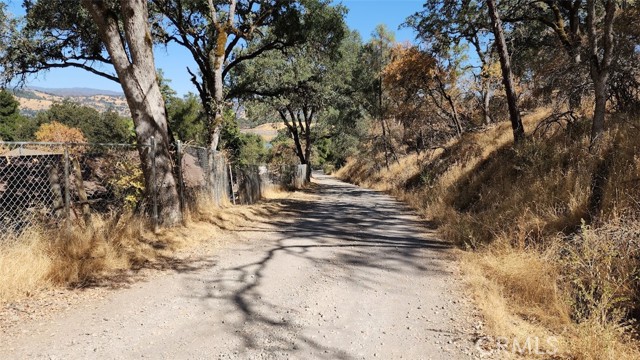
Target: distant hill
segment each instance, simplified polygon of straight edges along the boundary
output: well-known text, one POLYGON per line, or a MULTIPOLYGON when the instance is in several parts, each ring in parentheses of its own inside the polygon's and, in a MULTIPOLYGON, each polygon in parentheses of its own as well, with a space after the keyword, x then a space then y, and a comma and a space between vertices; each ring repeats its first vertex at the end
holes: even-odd
POLYGON ((259 125, 253 128, 247 129, 239 129, 243 133, 249 133, 257 135, 261 137, 267 143, 272 141, 277 135, 279 130, 284 129, 285 125, 281 122, 275 123, 267 123, 259 125))
POLYGON ((20 103, 21 112, 26 115, 32 115, 40 111, 46 110, 54 103, 61 102, 66 99, 95 109, 101 112, 105 111, 111 108, 117 112, 122 116, 130 116, 130 112, 124 94, 107 90, 103 90, 86 88, 71 88, 59 89, 32 87, 19 90, 15 90, 14 94, 20 103))
POLYGON ((72 88, 55 88, 33 87, 33 86, 28 88, 28 89, 44 93, 51 95, 63 97, 89 97, 99 95, 103 95, 119 97, 125 96, 122 92, 89 88, 82 88, 78 87, 72 88))

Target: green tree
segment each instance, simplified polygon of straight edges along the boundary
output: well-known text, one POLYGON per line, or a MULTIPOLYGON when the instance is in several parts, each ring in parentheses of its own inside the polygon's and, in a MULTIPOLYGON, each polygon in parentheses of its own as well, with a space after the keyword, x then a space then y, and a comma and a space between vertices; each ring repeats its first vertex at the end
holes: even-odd
POLYGON ((241 63, 261 56, 272 51, 288 48, 304 40, 307 29, 304 25, 306 17, 312 16, 319 8, 329 6, 328 0, 229 0, 225 1, 201 0, 151 0, 154 12, 159 15, 156 19, 154 30, 156 39, 165 44, 174 43, 186 48, 192 56, 198 68, 188 70, 200 96, 206 117, 207 143, 212 150, 217 150, 222 129, 225 103, 228 98, 226 90, 226 83, 229 72, 241 63), (244 47, 247 42, 251 42, 252 46, 248 48, 244 47))
POLYGON ((238 68, 232 83, 236 86, 232 91, 247 94, 245 100, 269 103, 281 118, 294 142, 295 152, 301 164, 310 164, 313 143, 318 137, 320 127, 317 122, 329 108, 344 95, 352 74, 352 67, 346 59, 350 59, 347 55, 344 39, 356 37, 347 31, 344 21, 345 10, 340 7, 325 7, 313 13, 307 25, 310 35, 305 43, 281 53, 273 52, 249 62, 238 68))
POLYGON ((264 141, 259 135, 247 133, 241 133, 240 137, 242 146, 241 144, 240 152, 238 158, 238 163, 241 165, 256 165, 264 163, 266 159, 267 155, 267 149, 265 145, 264 141))
POLYGON ((65 99, 63 102, 54 104, 47 110, 39 112, 35 117, 35 123, 38 125, 55 121, 59 122, 67 126, 80 129, 90 143, 130 143, 132 139, 131 132, 132 123, 130 119, 120 116, 118 113, 111 109, 101 113, 94 109, 65 99))
POLYGON ((221 137, 220 148, 226 152, 232 162, 239 165, 254 165, 261 164, 265 160, 267 151, 264 142, 260 136, 253 134, 245 134, 241 132, 238 126, 235 113, 228 110, 225 114, 225 119, 221 133, 221 137))
POLYGON ((166 78, 163 71, 160 68, 157 72, 158 80, 167 111, 169 127, 174 138, 183 142, 196 144, 204 146, 207 140, 206 129, 206 118, 201 104, 196 96, 190 92, 181 98, 177 96, 176 91, 170 86, 171 80, 166 78))
POLYGON ((153 41, 150 30, 148 4, 146 0, 106 0, 102 1, 86 0, 78 1, 56 0, 25 0, 26 23, 14 32, 0 60, 6 82, 16 78, 24 80, 29 74, 52 68, 74 67, 83 69, 120 83, 127 99, 135 126, 136 143, 147 144, 154 138, 157 145, 154 160, 150 152, 140 146, 138 150, 147 189, 158 189, 158 203, 160 207, 160 220, 169 226, 179 223, 180 217, 177 184, 174 172, 165 106, 158 84, 153 52, 153 41), (155 164, 156 176, 152 176, 152 164, 155 164))
POLYGON ((389 100, 383 87, 382 74, 383 69, 388 65, 391 60, 391 51, 395 42, 395 34, 383 25, 378 25, 372 35, 371 39, 364 47, 362 53, 362 61, 366 66, 361 78, 364 82, 364 106, 370 117, 378 122, 382 131, 381 136, 376 138, 375 145, 376 149, 381 142, 385 157, 385 163, 388 168, 391 155, 396 158, 394 146, 390 138, 389 124, 386 117, 389 100))
POLYGON ((189 142, 201 145, 206 145, 207 136, 206 135, 206 118, 201 104, 197 96, 191 92, 181 98, 177 97, 170 98, 167 102, 167 108, 170 128, 176 138, 184 142, 189 142))
POLYGON ((0 139, 7 141, 23 140, 22 133, 27 125, 27 121, 25 117, 20 114, 19 103, 12 93, 4 89, 0 90, 0 139))

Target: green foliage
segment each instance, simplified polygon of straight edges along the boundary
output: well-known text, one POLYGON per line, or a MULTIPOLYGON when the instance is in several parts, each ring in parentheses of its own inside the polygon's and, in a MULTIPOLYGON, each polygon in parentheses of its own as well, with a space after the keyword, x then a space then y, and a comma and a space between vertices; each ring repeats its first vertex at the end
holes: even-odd
POLYGON ((54 104, 47 110, 38 113, 31 123, 31 126, 35 125, 36 127, 42 124, 56 121, 71 127, 80 129, 90 143, 131 143, 133 138, 132 131, 132 120, 121 116, 117 112, 110 110, 101 113, 94 109, 65 99, 63 102, 54 104))
POLYGON ((243 104, 247 110, 247 117, 257 123, 268 121, 284 121, 288 130, 273 141, 270 156, 271 161, 279 162, 289 158, 290 149, 294 150, 300 162, 310 162, 316 166, 342 157, 332 149, 333 143, 329 138, 343 138, 337 143, 343 143, 353 132, 355 122, 362 118, 361 106, 356 95, 360 72, 359 66, 362 42, 358 32, 349 32, 344 23, 344 9, 337 7, 326 7, 319 10, 308 18, 308 35, 306 42, 282 53, 272 53, 242 64, 232 75, 232 92, 243 94, 243 104), (283 136, 297 140, 298 144, 284 141, 283 136), (306 148, 311 148, 311 159, 307 158, 306 148))
POLYGON ((176 91, 170 86, 171 80, 164 76, 164 72, 161 69, 157 71, 157 77, 160 89, 166 106, 168 121, 168 125, 175 138, 185 143, 190 143, 200 145, 205 145, 206 141, 206 116, 199 98, 191 92, 186 94, 182 98, 178 97, 176 91))
POLYGON ((193 93, 189 93, 182 98, 173 96, 166 98, 166 102, 169 126, 175 137, 180 140, 187 143, 194 143, 200 145, 204 145, 206 141, 206 117, 199 99, 193 93))
POLYGON ((247 134, 241 133, 240 136, 241 144, 240 153, 238 159, 238 163, 241 165, 252 165, 261 164, 265 162, 267 155, 267 149, 263 140, 259 135, 253 134, 247 134))
MULTIPOLYGON (((23 4, 26 11, 25 20, 19 25, 14 23, 11 29, 4 38, 5 50, 0 57, 0 65, 4 70, 1 75, 5 82, 16 79, 24 81, 29 74, 55 67, 70 67, 91 68, 94 73, 102 75, 112 80, 118 81, 114 73, 103 71, 102 64, 109 64, 110 60, 102 41, 95 23, 80 1, 56 0, 25 0, 23 4)), ((105 6, 112 9, 117 15, 120 11, 116 0, 103 1, 105 6)))
POLYGON ((7 141, 13 141, 22 140, 21 134, 27 125, 27 120, 24 116, 20 115, 19 107, 19 103, 10 91, 4 90, 0 90, 0 139, 7 141))
POLYGON ((17 115, 19 112, 19 103, 17 99, 8 91, 4 89, 0 91, 0 117, 5 118, 17 115))
POLYGON ((245 111, 245 116, 240 117, 237 119, 238 125, 242 128, 251 128, 268 123, 276 123, 282 121, 277 112, 271 104, 267 102, 255 101, 247 101, 242 104, 245 111))
POLYGON ((170 86, 171 80, 165 77, 164 72, 161 68, 156 71, 157 75, 157 79, 160 91, 166 103, 168 103, 173 100, 177 98, 177 94, 175 90, 170 86))
POLYGON ((224 117, 224 122, 220 138, 221 142, 220 146, 229 156, 231 161, 239 165, 254 165, 263 163, 266 159, 267 154, 267 150, 263 140, 260 136, 253 134, 243 134, 240 130, 235 119, 235 114, 229 110, 224 117))

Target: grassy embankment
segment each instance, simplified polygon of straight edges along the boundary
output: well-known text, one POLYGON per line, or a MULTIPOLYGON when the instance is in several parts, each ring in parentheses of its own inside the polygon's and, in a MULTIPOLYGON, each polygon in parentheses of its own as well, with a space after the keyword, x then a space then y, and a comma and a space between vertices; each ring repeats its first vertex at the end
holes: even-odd
POLYGON ((223 236, 226 230, 233 230, 264 218, 278 211, 280 204, 277 200, 290 196, 285 192, 272 191, 265 196, 272 201, 250 206, 217 206, 206 200, 201 200, 193 206, 186 220, 185 226, 161 230, 157 233, 151 232, 146 220, 132 215, 122 217, 117 221, 94 216, 92 228, 75 228, 69 232, 63 230, 48 231, 32 228, 13 239, 0 243, 0 305, 34 295, 41 290, 57 287, 82 287, 96 285, 109 280, 113 275, 126 270, 155 269, 171 269, 180 259, 180 251, 205 244, 218 247, 229 236, 223 236))
MULTIPOLYGON (((557 341, 558 357, 580 359, 640 359, 639 343, 634 338, 634 319, 640 315, 640 148, 638 123, 618 120, 603 136, 598 149, 589 149, 588 122, 578 123, 544 136, 530 136, 526 142, 516 147, 512 147, 512 134, 508 123, 502 123, 481 132, 469 133, 439 149, 420 156, 406 154, 386 170, 383 159, 364 156, 349 162, 337 175, 343 179, 368 187, 388 192, 409 204, 420 214, 438 225, 441 235, 459 246, 462 267, 475 302, 484 315, 490 335, 525 343, 527 338, 540 338, 540 352, 553 352, 554 348, 543 340, 553 336, 557 341)), ((524 117, 525 127, 532 130, 546 114, 544 110, 524 117)), ((511 348, 501 355, 514 354, 511 348)))

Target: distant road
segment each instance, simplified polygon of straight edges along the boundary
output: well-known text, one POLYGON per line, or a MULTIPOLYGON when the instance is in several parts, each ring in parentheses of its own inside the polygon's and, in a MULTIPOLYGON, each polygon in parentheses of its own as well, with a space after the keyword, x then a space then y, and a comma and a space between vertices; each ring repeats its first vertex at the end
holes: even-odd
POLYGON ((172 359, 459 359, 472 357, 466 353, 474 351, 466 305, 461 305, 461 288, 448 245, 435 239, 416 217, 388 196, 340 182, 328 176, 316 175, 314 194, 286 200, 285 211, 268 223, 257 223, 240 231, 242 239, 208 256, 204 266, 183 269, 179 273, 158 277, 109 294, 106 299, 98 300, 60 314, 45 324, 25 324, 20 333, 0 335, 0 359, 126 359, 133 358, 172 359))

